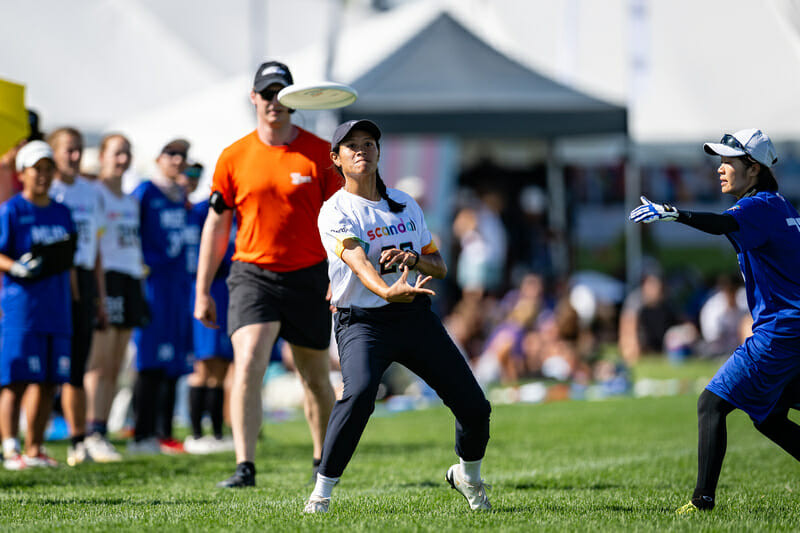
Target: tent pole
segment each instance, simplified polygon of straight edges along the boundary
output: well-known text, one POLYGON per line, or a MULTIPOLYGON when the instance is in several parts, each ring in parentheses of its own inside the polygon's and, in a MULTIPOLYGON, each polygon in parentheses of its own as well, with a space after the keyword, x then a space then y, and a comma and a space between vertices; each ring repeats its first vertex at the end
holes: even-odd
POLYGON ((550 228, 555 237, 551 244, 551 254, 554 272, 558 276, 568 276, 570 267, 569 256, 569 237, 567 229, 566 204, 566 198, 563 168, 555 154, 555 140, 548 140, 547 147, 546 178, 549 201, 548 218, 550 228))
MULTIPOLYGON (((625 229, 626 284, 629 291, 633 289, 639 284, 642 268, 642 233, 640 224, 626 223, 625 229)), ((627 155, 625 167, 625 214, 640 203, 639 198, 642 192, 641 179, 641 167, 632 141, 630 139, 627 144, 627 155)))

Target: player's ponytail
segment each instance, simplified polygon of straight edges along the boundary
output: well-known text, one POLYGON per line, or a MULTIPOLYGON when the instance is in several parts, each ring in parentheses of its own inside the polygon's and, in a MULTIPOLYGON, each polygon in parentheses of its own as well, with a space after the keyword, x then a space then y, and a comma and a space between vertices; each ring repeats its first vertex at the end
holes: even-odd
POLYGON ((389 197, 387 192, 387 188, 380 175, 376 169, 376 186, 379 193, 382 198, 386 200, 389 206, 391 212, 396 213, 401 212, 405 209, 406 205, 398 202, 394 200, 389 197))

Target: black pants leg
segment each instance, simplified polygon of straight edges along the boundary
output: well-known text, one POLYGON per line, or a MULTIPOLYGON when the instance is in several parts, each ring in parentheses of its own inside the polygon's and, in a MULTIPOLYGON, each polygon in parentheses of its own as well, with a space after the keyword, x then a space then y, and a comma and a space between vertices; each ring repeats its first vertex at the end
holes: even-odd
POLYGON ((344 389, 342 399, 337 401, 333 407, 327 428, 319 471, 321 475, 334 478, 340 477, 352 457, 370 416, 374 410, 376 396, 381 377, 392 361, 384 357, 386 352, 383 347, 385 343, 370 325, 361 323, 349 325, 345 334, 337 336, 344 389))
POLYGON ((706 389, 700 395, 697 406, 698 414, 698 476, 693 498, 698 498, 703 496, 714 497, 727 447, 727 439, 726 416, 735 409, 732 404, 706 389))
POLYGON ((483 459, 489 438, 490 405, 467 363, 449 336, 439 320, 431 311, 417 316, 418 331, 425 331, 425 343, 413 349, 407 349, 399 361, 430 385, 455 416, 455 450, 458 456, 467 461, 483 459))
POLYGON ((787 386, 772 413, 761 424, 754 424, 759 431, 795 458, 800 462, 800 426, 789 419, 788 414, 789 408, 797 405, 800 400, 800 378, 787 386))

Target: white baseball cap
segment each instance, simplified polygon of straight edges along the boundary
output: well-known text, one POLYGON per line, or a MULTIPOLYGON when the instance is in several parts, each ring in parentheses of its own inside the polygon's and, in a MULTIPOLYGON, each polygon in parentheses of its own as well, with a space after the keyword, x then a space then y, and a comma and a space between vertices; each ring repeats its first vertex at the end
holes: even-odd
POLYGON ((717 155, 731 157, 738 157, 746 155, 768 168, 777 163, 777 152, 770 138, 764 133, 758 129, 749 128, 738 131, 733 134, 725 134, 719 143, 705 143, 704 148, 705 152, 711 155, 717 155))
POLYGON ((50 146, 46 142, 39 140, 33 140, 22 146, 18 152, 16 158, 16 167, 18 172, 22 172, 26 168, 34 166, 39 161, 44 158, 53 159, 53 152, 50 146))

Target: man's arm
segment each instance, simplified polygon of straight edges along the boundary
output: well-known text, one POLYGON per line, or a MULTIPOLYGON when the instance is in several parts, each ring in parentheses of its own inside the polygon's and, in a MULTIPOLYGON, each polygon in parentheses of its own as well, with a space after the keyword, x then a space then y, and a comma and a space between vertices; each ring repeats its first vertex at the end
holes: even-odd
POLYGON ((214 277, 227 250, 233 215, 233 211, 228 209, 219 213, 213 209, 209 209, 201 235, 197 269, 196 290, 196 300, 194 312, 194 317, 201 321, 205 326, 214 328, 218 327, 216 323, 217 318, 215 303, 210 294, 210 290, 214 277))

